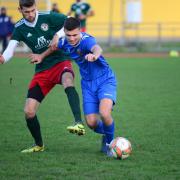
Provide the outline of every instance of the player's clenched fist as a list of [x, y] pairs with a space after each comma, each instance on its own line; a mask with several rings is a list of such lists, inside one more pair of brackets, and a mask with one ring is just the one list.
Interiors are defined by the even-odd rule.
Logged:
[[85, 57], [85, 59], [91, 62], [95, 61], [97, 58], [94, 54], [89, 53], [89, 55], [88, 53]]
[[41, 55], [39, 54], [31, 54], [29, 55], [30, 63], [34, 64], [38, 64], [42, 62], [43, 59]]
[[3, 56], [0, 54], [0, 64], [3, 64], [5, 60]]

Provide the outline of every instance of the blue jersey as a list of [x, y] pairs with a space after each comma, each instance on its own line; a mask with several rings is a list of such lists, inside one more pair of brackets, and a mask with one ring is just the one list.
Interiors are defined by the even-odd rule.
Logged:
[[93, 46], [97, 44], [95, 38], [85, 33], [81, 33], [81, 38], [79, 43], [75, 46], [70, 45], [66, 39], [67, 38], [62, 38], [59, 40], [58, 47], [60, 49], [62, 49], [71, 56], [72, 59], [78, 64], [80, 71], [80, 72], [82, 79], [89, 80], [97, 79], [99, 77], [109, 72], [110, 69], [108, 64], [103, 56], [100, 56], [96, 61], [92, 62], [90, 62], [85, 59], [85, 55], [86, 55], [93, 52], [91, 50]]

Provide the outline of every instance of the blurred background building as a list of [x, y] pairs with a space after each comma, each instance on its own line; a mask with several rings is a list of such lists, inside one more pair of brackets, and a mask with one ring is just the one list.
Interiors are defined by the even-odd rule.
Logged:
[[[121, 46], [125, 47], [134, 48], [141, 50], [146, 47], [151, 51], [166, 51], [173, 47], [173, 49], [179, 50], [180, 40], [180, 13], [179, 9], [180, 5], [180, 0], [86, 0], [92, 7], [96, 15], [88, 19], [87, 28], [87, 32], [97, 37], [98, 41], [105, 44], [109, 46]], [[70, 8], [71, 4], [75, 2], [75, 0], [37, 0], [38, 7], [43, 10], [50, 10], [53, 3], [57, 3], [62, 13], [67, 14]], [[0, 0], [0, 7], [3, 6], [7, 7], [9, 15], [12, 16], [14, 21], [16, 21], [21, 17], [17, 9], [18, 4], [18, 0]]]

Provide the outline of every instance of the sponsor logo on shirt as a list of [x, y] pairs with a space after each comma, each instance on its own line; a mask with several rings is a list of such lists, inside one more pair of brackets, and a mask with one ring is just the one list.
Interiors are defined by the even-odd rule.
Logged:
[[32, 35], [33, 34], [29, 33], [28, 32], [27, 37], [31, 37]]
[[38, 44], [35, 46], [36, 49], [40, 49], [46, 47], [50, 44], [51, 40], [46, 40], [44, 36], [42, 36], [38, 38], [37, 41]]
[[105, 96], [112, 96], [112, 94], [104, 93]]

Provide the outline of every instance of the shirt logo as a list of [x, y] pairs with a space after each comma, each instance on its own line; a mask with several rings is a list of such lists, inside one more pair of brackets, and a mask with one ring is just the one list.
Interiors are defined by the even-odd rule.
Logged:
[[36, 49], [40, 49], [46, 47], [50, 44], [51, 40], [46, 40], [44, 36], [42, 36], [38, 38], [37, 41], [38, 44], [35, 46]]
[[48, 24], [44, 23], [42, 25], [41, 23], [41, 28], [43, 31], [47, 31], [49, 28]]
[[77, 53], [78, 55], [82, 55], [82, 53], [80, 49], [77, 49]]
[[112, 96], [112, 94], [104, 93], [105, 96]]
[[29, 33], [28, 32], [27, 37], [31, 37], [32, 35], [33, 34]]

